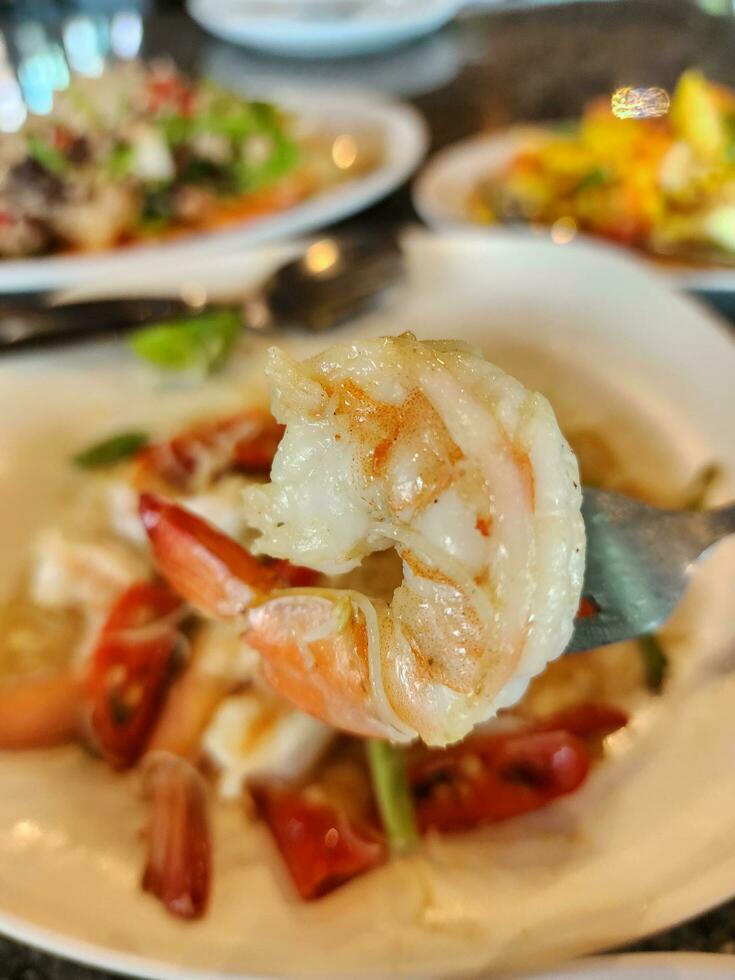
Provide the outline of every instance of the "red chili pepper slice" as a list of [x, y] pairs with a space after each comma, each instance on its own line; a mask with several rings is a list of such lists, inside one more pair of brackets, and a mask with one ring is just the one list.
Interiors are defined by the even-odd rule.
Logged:
[[614, 706], [597, 703], [583, 703], [560, 711], [532, 726], [537, 731], [565, 731], [580, 738], [604, 737], [626, 726], [629, 720], [628, 715], [622, 710]]
[[479, 824], [504, 820], [545, 806], [558, 797], [579, 789], [587, 776], [592, 761], [584, 739], [603, 737], [626, 725], [629, 717], [615, 706], [586, 703], [563, 710], [544, 720], [528, 724], [523, 729], [475, 735], [456, 746], [443, 750], [428, 750], [415, 761], [409, 774], [416, 799], [417, 817], [421, 830], [455, 831], [469, 829]]
[[565, 732], [529, 732], [475, 736], [456, 748], [430, 753], [411, 768], [409, 776], [415, 796], [417, 820], [422, 833], [431, 829], [447, 832], [470, 829], [480, 824], [504, 820], [541, 808], [560, 796], [573, 792], [584, 782], [590, 768], [590, 758], [584, 743], [576, 737]]
[[92, 656], [86, 694], [90, 735], [94, 746], [112, 766], [123, 769], [133, 765], [141, 754], [158, 715], [172, 672], [172, 664], [178, 642], [177, 614], [183, 612], [184, 606], [181, 599], [162, 583], [136, 583], [126, 591], [111, 610]]
[[150, 485], [152, 479], [161, 481], [173, 488], [182, 491], [193, 489], [198, 473], [202, 472], [212, 479], [230, 470], [239, 470], [251, 473], [268, 474], [277, 448], [284, 430], [266, 411], [247, 411], [227, 418], [205, 422], [184, 431], [167, 441], [146, 447], [137, 455], [138, 467], [137, 486], [142, 489]]
[[304, 899], [314, 899], [324, 895], [350, 880], [380, 865], [387, 859], [387, 846], [371, 828], [357, 825], [349, 820], [345, 813], [331, 804], [312, 799], [305, 794], [274, 784], [259, 784], [251, 789], [259, 813], [267, 825], [283, 857], [298, 894]]

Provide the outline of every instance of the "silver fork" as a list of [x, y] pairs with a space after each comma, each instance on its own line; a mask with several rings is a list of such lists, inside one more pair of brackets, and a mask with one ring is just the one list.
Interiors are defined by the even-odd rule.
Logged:
[[587, 536], [587, 555], [583, 594], [587, 602], [586, 614], [577, 618], [567, 653], [581, 651], [650, 633], [662, 625], [673, 611], [684, 593], [690, 573], [711, 547], [735, 531], [735, 503], [719, 509], [695, 512], [663, 510], [612, 492], [586, 488], [583, 495], [583, 511]]

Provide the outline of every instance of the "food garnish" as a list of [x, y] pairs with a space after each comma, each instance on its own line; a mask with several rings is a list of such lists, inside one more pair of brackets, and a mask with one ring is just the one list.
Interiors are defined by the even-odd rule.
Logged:
[[111, 466], [134, 455], [148, 443], [149, 438], [146, 433], [139, 431], [128, 431], [130, 432], [119, 433], [94, 444], [73, 457], [74, 464], [83, 469], [93, 469]]
[[409, 781], [404, 748], [376, 739], [367, 739], [365, 746], [374, 794], [391, 850], [393, 854], [402, 854], [411, 850], [418, 842], [418, 831]]
[[137, 356], [160, 370], [170, 372], [197, 371], [207, 374], [222, 368], [230, 357], [241, 328], [240, 316], [236, 310], [222, 309], [148, 326], [135, 332], [130, 339], [130, 347]]

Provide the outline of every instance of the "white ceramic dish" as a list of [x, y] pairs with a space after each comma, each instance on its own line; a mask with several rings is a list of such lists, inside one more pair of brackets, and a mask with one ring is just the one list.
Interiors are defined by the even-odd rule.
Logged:
[[[527, 140], [544, 132], [542, 127], [519, 126], [490, 135], [482, 135], [453, 144], [432, 157], [414, 182], [413, 193], [414, 206], [424, 222], [434, 229], [455, 231], [473, 229], [485, 235], [510, 234], [523, 238], [548, 237], [544, 230], [519, 226], [511, 231], [506, 227], [501, 230], [496, 226], [485, 226], [473, 220], [468, 212], [468, 199], [478, 182], [491, 176], [505, 166]], [[652, 258], [648, 260], [643, 253], [631, 252], [638, 260], [646, 263], [655, 271], [668, 277], [682, 288], [730, 291], [735, 290], [735, 268], [667, 263]]]
[[[0, 930], [70, 957], [150, 978], [338, 977], [437, 977], [531, 969], [620, 944], [693, 915], [735, 894], [735, 769], [731, 762], [735, 737], [735, 610], [731, 594], [735, 565], [735, 540], [723, 544], [698, 574], [670, 630], [673, 677], [664, 695], [634, 713], [630, 728], [612, 740], [610, 755], [581, 792], [544, 811], [469, 835], [447, 838], [412, 858], [393, 863], [314, 904], [296, 902], [264, 830], [246, 825], [238, 806], [217, 808], [215, 894], [208, 918], [192, 926], [175, 922], [139, 890], [141, 805], [127, 778], [112, 775], [75, 749], [0, 757]], [[484, 238], [438, 239], [420, 235], [408, 243], [409, 281], [392, 306], [342, 330], [341, 337], [411, 330], [424, 337], [460, 336], [482, 346], [498, 363], [550, 395], [563, 423], [616, 432], [642, 480], [680, 486], [713, 458], [730, 474], [719, 486], [720, 499], [735, 495], [732, 419], [735, 415], [735, 344], [717, 321], [624, 256], [602, 247]], [[49, 521], [63, 494], [73, 493], [77, 477], [67, 462], [72, 451], [98, 435], [165, 417], [229, 395], [243, 382], [234, 368], [204, 390], [159, 385], [112, 342], [77, 350], [0, 361], [0, 584], [11, 583], [32, 530]], [[197, 279], [215, 289], [243, 287], [284, 255], [282, 249], [182, 266], [169, 285]], [[325, 338], [288, 337], [283, 344], [303, 353], [324, 346]], [[266, 339], [254, 338], [241, 364], [255, 371]], [[156, 269], [137, 285], [163, 288], [167, 279]]]
[[383, 162], [373, 171], [310, 198], [290, 209], [227, 228], [189, 236], [164, 243], [131, 247], [98, 254], [62, 256], [0, 261], [0, 292], [27, 291], [60, 287], [141, 272], [155, 264], [159, 269], [179, 267], [184, 260], [193, 261], [210, 254], [244, 248], [314, 230], [360, 211], [395, 189], [411, 175], [424, 155], [428, 143], [424, 120], [411, 108], [383, 97], [346, 90], [307, 88], [258, 91], [259, 96], [271, 99], [316, 123], [322, 122], [330, 130], [341, 127], [348, 133], [365, 133], [381, 142], [384, 154]]
[[247, 0], [187, 0], [187, 11], [207, 31], [225, 40], [283, 55], [328, 58], [362, 55], [404, 44], [433, 32], [451, 20], [463, 5], [462, 0], [374, 0], [370, 2], [330, 4], [331, 16], [309, 15], [309, 3], [278, 3]]
[[625, 955], [590, 958], [552, 972], [527, 976], [524, 980], [731, 980], [735, 975], [735, 957], [723, 955], [683, 953]]

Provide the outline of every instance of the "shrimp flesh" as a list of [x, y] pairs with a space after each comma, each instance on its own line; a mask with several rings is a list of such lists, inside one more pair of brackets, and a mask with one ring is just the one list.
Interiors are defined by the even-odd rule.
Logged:
[[585, 545], [577, 464], [548, 403], [463, 344], [421, 341], [408, 334], [336, 347], [300, 364], [273, 348], [269, 363], [274, 416], [287, 427], [273, 462], [270, 483], [247, 488], [244, 498], [247, 521], [260, 533], [254, 549], [334, 576], [351, 571], [373, 552], [394, 548], [402, 563], [403, 580], [389, 601], [338, 588], [276, 589], [246, 551], [235, 556], [232, 543], [204, 524], [198, 528], [186, 515], [141, 508], [159, 567], [193, 603], [218, 615], [243, 615], [246, 642], [262, 654], [266, 679], [281, 696], [332, 725], [359, 734], [406, 742], [416, 737], [439, 746], [461, 739], [476, 725], [518, 700], [531, 679], [564, 650], [570, 636], [581, 592]]

